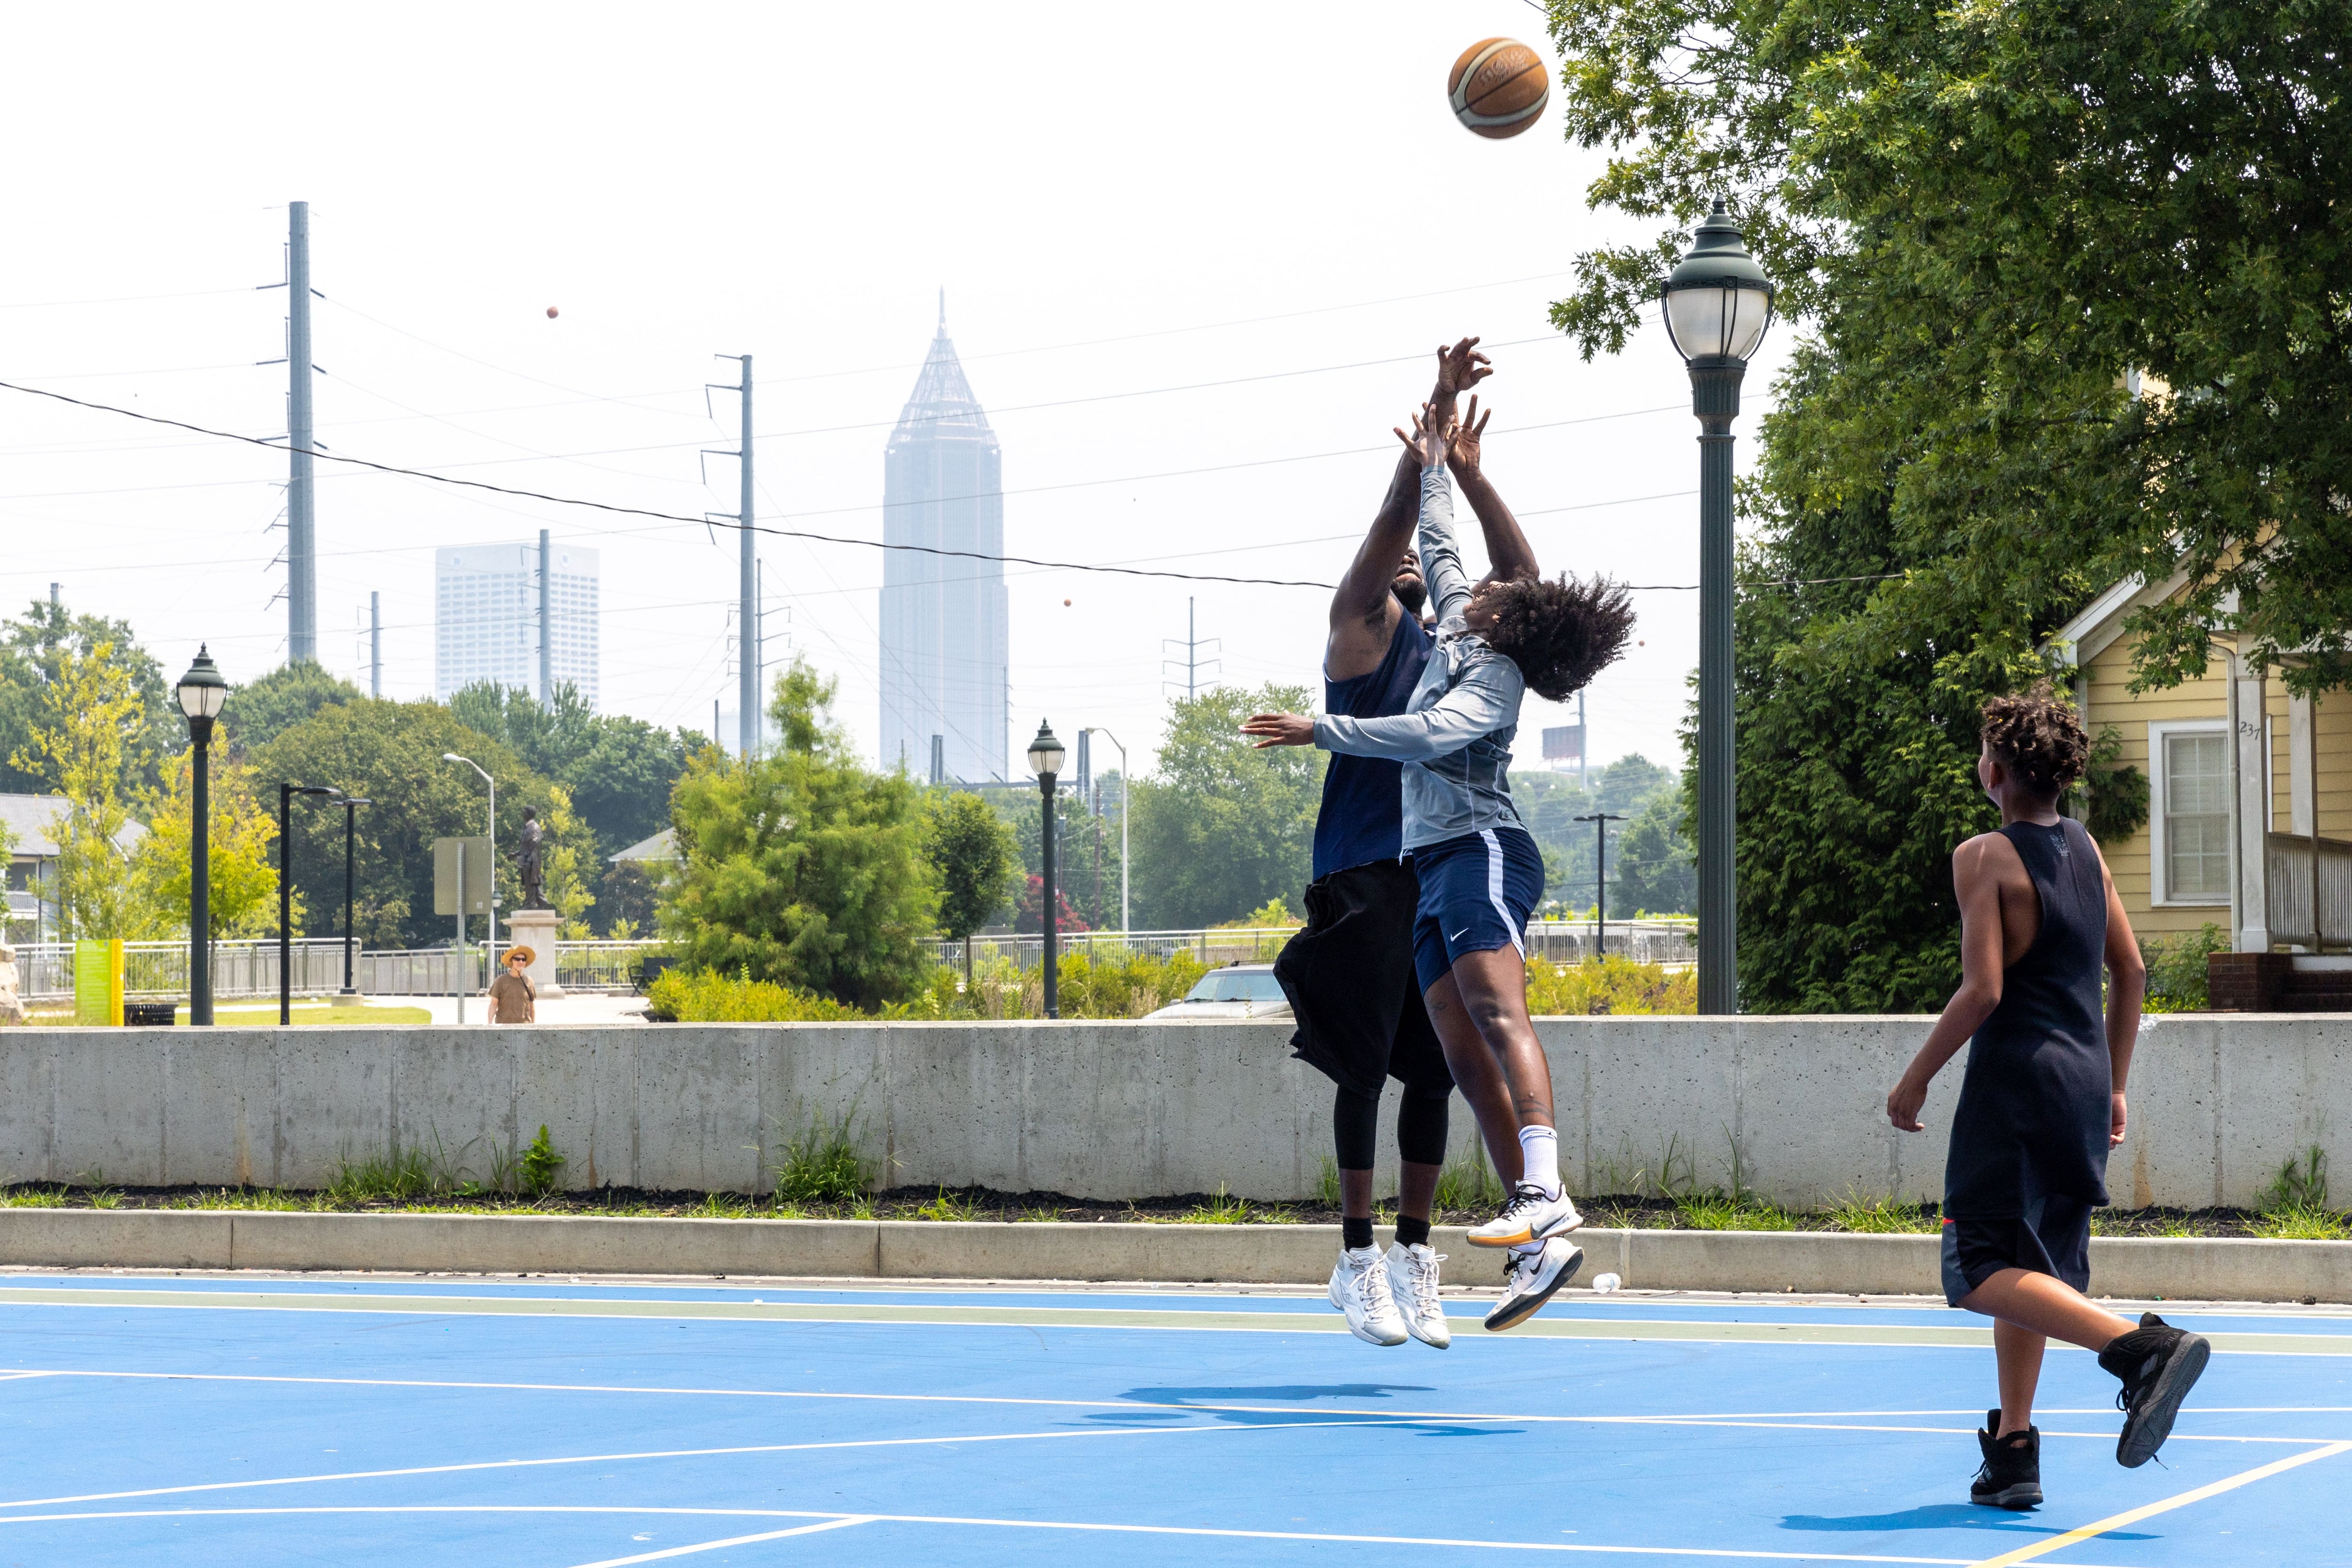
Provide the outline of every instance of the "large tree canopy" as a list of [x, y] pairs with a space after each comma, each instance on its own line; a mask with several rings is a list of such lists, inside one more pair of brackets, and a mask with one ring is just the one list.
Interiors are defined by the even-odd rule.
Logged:
[[2352, 451], [2340, 412], [2352, 405], [2352, 204], [2347, 204], [2345, 7], [2300, 0], [2018, 0], [2000, 6], [1769, 0], [1551, 0], [1570, 138], [1613, 153], [1591, 199], [1660, 225], [1654, 242], [1592, 251], [1552, 318], [1590, 353], [1620, 349], [1711, 197], [1727, 195], [1799, 337], [1748, 486], [1736, 635], [1742, 1005], [1779, 1010], [1934, 1007], [1957, 977], [1948, 850], [1994, 819], [1972, 777], [1977, 708], [2042, 671], [2040, 645], [2092, 595], [2124, 575], [2184, 580], [2188, 591], [2137, 616], [2138, 680], [2162, 686], [2202, 671], [2220, 634], [2304, 690], [2345, 683], [2352, 615]]
[[1309, 710], [1310, 698], [1303, 688], [1271, 684], [1256, 690], [1223, 688], [1171, 701], [1168, 731], [1160, 747], [1157, 776], [1137, 781], [1130, 836], [1135, 919], [1141, 928], [1185, 929], [1237, 919], [1278, 896], [1293, 910], [1303, 908], [1303, 891], [1311, 878], [1312, 843], [1326, 754], [1311, 748], [1255, 749], [1238, 734], [1243, 721], [1255, 712]]
[[1591, 199], [1670, 226], [1651, 244], [1599, 249], [1579, 258], [1580, 286], [1552, 314], [1588, 353], [1620, 348], [1710, 197], [1727, 195], [1783, 300], [1832, 355], [1811, 389], [1868, 388], [1805, 430], [1810, 459], [1794, 468], [1809, 505], [1885, 506], [1895, 542], [1937, 563], [1900, 592], [1963, 604], [2042, 604], [2137, 571], [2157, 581], [2185, 571], [2189, 592], [2138, 614], [2140, 679], [2166, 685], [2203, 669], [2212, 632], [2232, 633], [2299, 690], [2352, 679], [2352, 443], [2341, 414], [2352, 402], [2352, 182], [2347, 182], [2347, 16], [2340, 0], [2027, 0], [2003, 5], [1734, 0], [1550, 0], [1571, 139], [1614, 152]]

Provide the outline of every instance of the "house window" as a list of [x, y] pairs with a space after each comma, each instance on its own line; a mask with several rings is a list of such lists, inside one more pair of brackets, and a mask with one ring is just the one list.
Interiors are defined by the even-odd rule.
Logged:
[[2226, 904], [2230, 896], [2230, 760], [2227, 730], [2222, 724], [2152, 724], [2150, 738], [2158, 797], [2152, 813], [2154, 876], [2158, 902], [2171, 904]]

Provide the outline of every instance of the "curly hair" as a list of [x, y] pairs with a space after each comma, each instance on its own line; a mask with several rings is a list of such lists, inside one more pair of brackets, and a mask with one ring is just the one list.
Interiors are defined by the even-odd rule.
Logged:
[[1496, 623], [1484, 640], [1516, 663], [1529, 689], [1547, 700], [1560, 701], [1582, 688], [1620, 656], [1635, 621], [1627, 590], [1600, 576], [1582, 582], [1564, 573], [1559, 579], [1522, 578], [1499, 584], [1494, 595]]
[[1981, 740], [1999, 762], [2036, 795], [2054, 798], [2081, 777], [2086, 766], [2089, 748], [2085, 733], [2072, 706], [2058, 699], [2048, 682], [2040, 682], [2025, 692], [1991, 698], [1982, 708]]

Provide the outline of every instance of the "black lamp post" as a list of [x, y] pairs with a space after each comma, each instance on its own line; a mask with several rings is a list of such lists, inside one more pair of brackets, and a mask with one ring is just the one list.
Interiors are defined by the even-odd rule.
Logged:
[[296, 795], [320, 796], [336, 795], [332, 788], [281, 782], [278, 820], [279, 853], [279, 921], [280, 1026], [290, 1026], [290, 801]]
[[353, 918], [355, 884], [354, 863], [355, 811], [358, 806], [373, 805], [372, 799], [344, 795], [340, 802], [346, 809], [346, 843], [344, 932], [344, 966], [341, 995], [352, 996], [357, 994], [354, 977], [354, 922]]
[[1697, 827], [1698, 1013], [1726, 1016], [1737, 1012], [1734, 736], [1732, 634], [1733, 611], [1732, 422], [1738, 415], [1744, 369], [1772, 320], [1773, 288], [1745, 249], [1742, 237], [1719, 197], [1688, 253], [1663, 286], [1662, 311], [1670, 337], [1689, 367], [1696, 415], [1702, 426], [1700, 662]]
[[174, 691], [188, 723], [192, 747], [192, 787], [190, 917], [190, 1025], [209, 1026], [214, 1023], [210, 958], [209, 900], [209, 746], [214, 724], [224, 704], [228, 688], [204, 645]]
[[1046, 721], [1041, 721], [1040, 730], [1027, 750], [1027, 759], [1039, 781], [1043, 799], [1042, 869], [1042, 907], [1045, 1016], [1058, 1017], [1055, 792], [1056, 776], [1066, 757], [1066, 750]]
[[1596, 905], [1598, 927], [1596, 944], [1596, 957], [1605, 957], [1606, 921], [1606, 826], [1608, 822], [1626, 820], [1622, 815], [1597, 812], [1572, 818], [1579, 822], [1591, 821], [1597, 825], [1597, 847]]

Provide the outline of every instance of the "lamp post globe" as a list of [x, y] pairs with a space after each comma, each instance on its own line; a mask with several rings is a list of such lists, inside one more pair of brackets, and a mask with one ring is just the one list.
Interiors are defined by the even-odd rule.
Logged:
[[1040, 784], [1043, 805], [1041, 841], [1041, 906], [1044, 1011], [1047, 1019], [1058, 1017], [1057, 895], [1055, 882], [1055, 780], [1067, 752], [1046, 721], [1042, 720], [1039, 731], [1027, 750], [1027, 759]]
[[190, 842], [190, 1025], [209, 1026], [214, 1023], [209, 940], [209, 744], [214, 724], [224, 706], [229, 687], [203, 646], [174, 692], [190, 729], [192, 773]]
[[1743, 236], [1718, 197], [1689, 251], [1668, 277], [1661, 292], [1661, 313], [1670, 338], [1689, 369], [1695, 414], [1701, 425], [1700, 691], [1697, 823], [1698, 1013], [1726, 1016], [1737, 1012], [1733, 656], [1733, 420], [1738, 416], [1743, 372], [1773, 319], [1774, 289], [1746, 249]]

